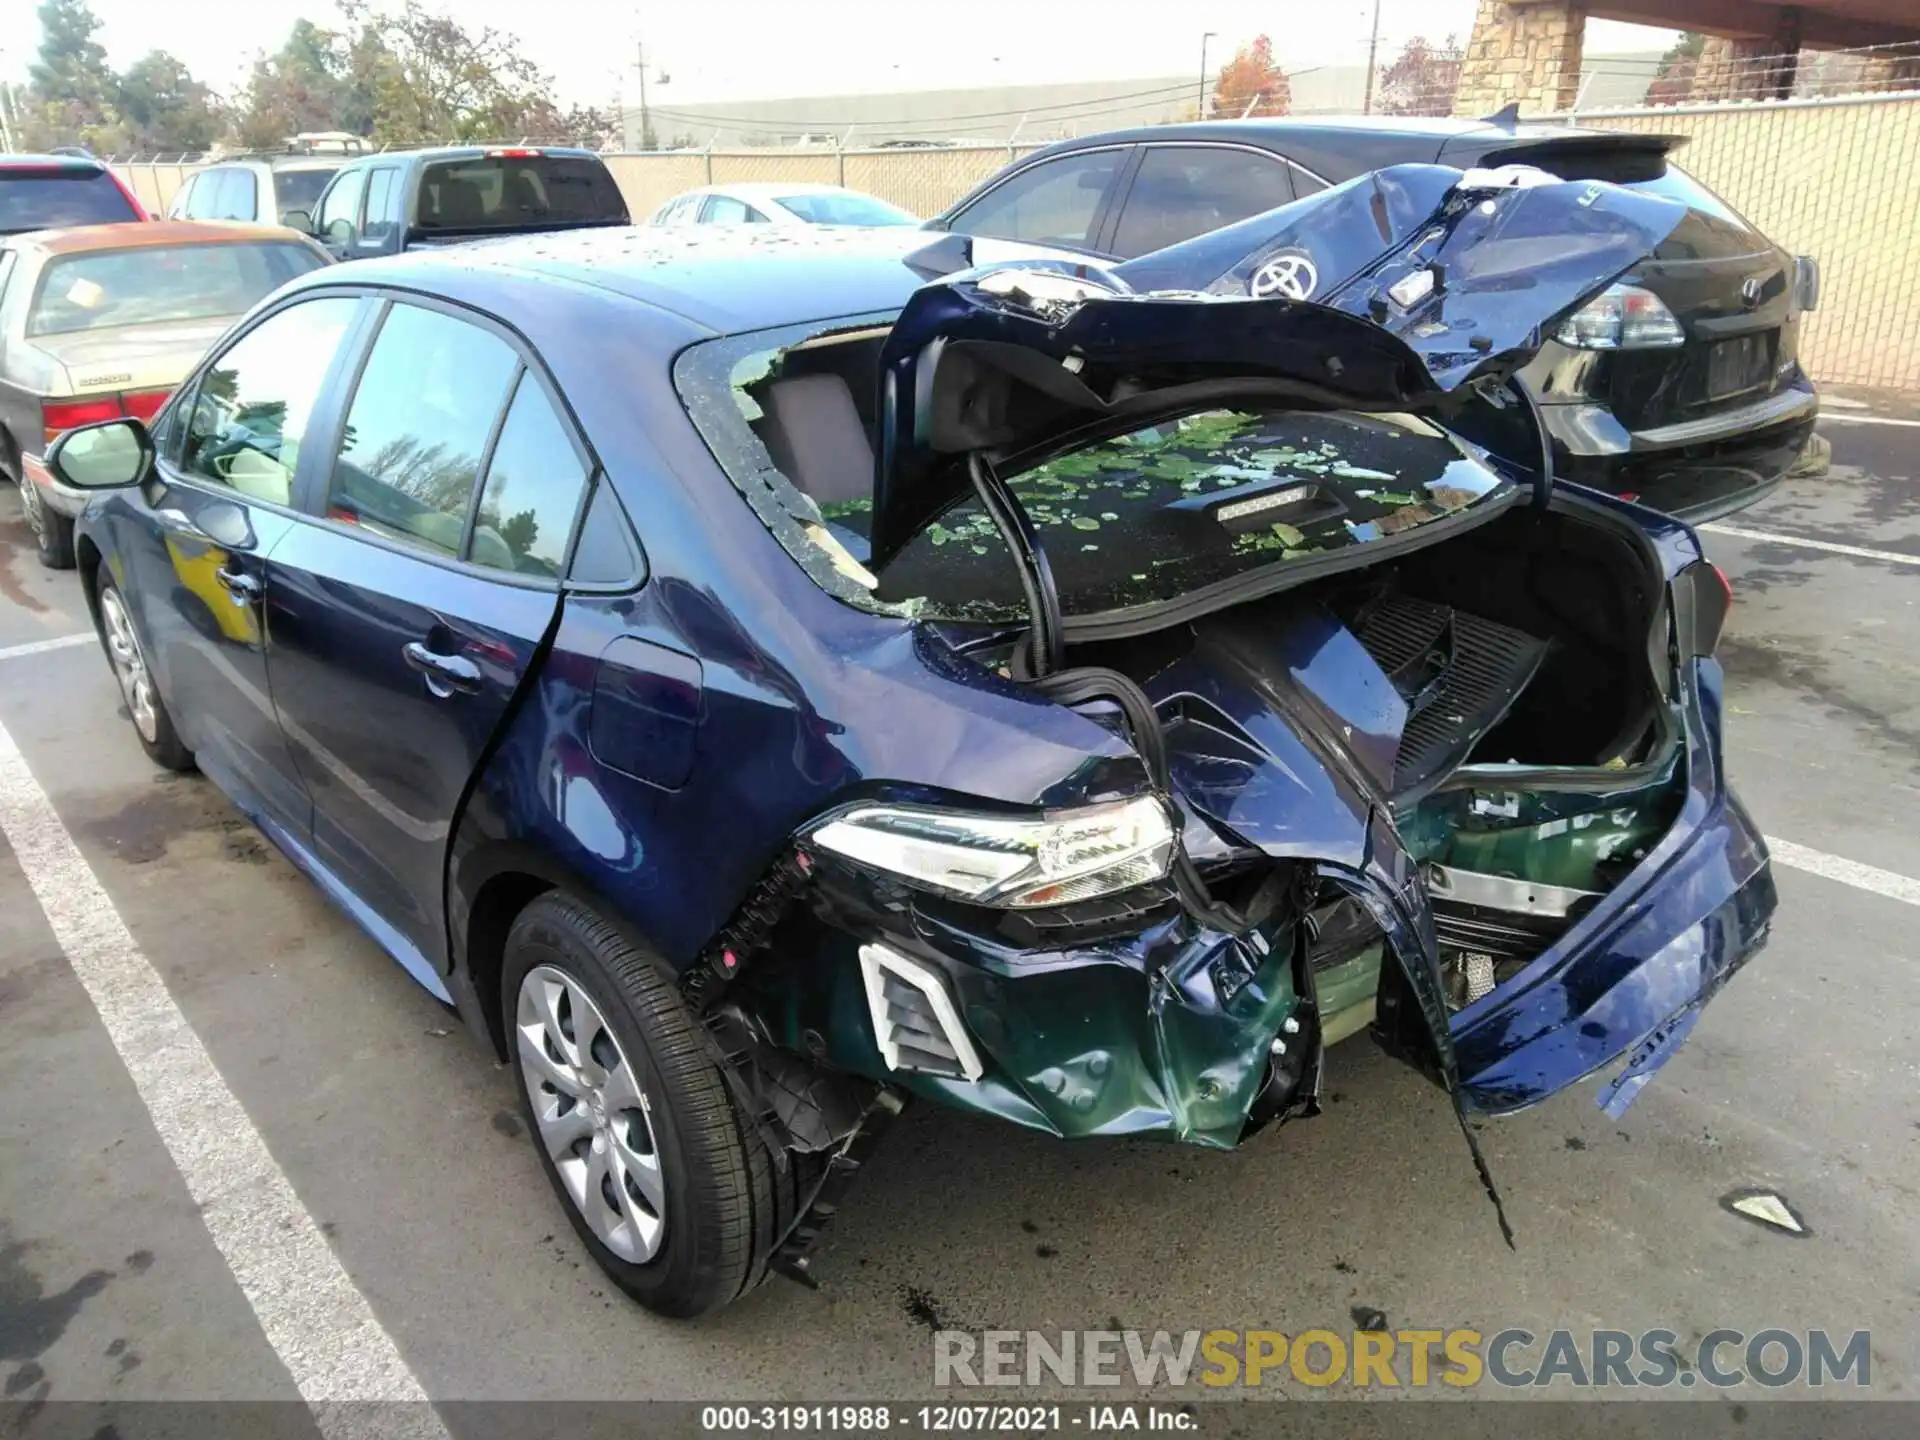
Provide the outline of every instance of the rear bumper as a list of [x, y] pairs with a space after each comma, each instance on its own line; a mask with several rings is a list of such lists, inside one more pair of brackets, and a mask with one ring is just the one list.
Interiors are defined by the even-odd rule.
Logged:
[[[1504, 1113], [1525, 1107], [1624, 1059], [1625, 1071], [1601, 1094], [1600, 1103], [1616, 1116], [1683, 1041], [1700, 1009], [1766, 942], [1777, 896], [1764, 840], [1743, 807], [1709, 775], [1695, 775], [1684, 810], [1642, 885], [1580, 923], [1511, 982], [1455, 1015], [1451, 1026], [1463, 1089], [1470, 1104], [1484, 1113]], [[1717, 666], [1715, 676], [1702, 699], [1717, 713]]]
[[1566, 480], [1630, 498], [1696, 524], [1745, 508], [1764, 496], [1788, 476], [1820, 474], [1822, 453], [1813, 431], [1820, 403], [1811, 383], [1801, 379], [1787, 389], [1746, 405], [1706, 417], [1630, 432], [1606, 406], [1584, 401], [1542, 404], [1540, 413], [1554, 445], [1556, 467]]

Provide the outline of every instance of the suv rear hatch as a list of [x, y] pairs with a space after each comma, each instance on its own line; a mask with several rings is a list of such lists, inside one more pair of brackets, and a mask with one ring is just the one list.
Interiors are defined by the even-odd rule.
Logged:
[[1587, 392], [1605, 403], [1629, 430], [1641, 431], [1697, 419], [1750, 403], [1787, 387], [1795, 377], [1802, 298], [1798, 262], [1670, 159], [1687, 136], [1583, 133], [1489, 142], [1479, 131], [1455, 138], [1442, 152], [1448, 163], [1537, 165], [1569, 180], [1599, 180], [1684, 204], [1689, 211], [1670, 236], [1623, 280], [1654, 292], [1679, 321], [1689, 343], [1677, 348], [1599, 352], [1594, 357], [1601, 370]]

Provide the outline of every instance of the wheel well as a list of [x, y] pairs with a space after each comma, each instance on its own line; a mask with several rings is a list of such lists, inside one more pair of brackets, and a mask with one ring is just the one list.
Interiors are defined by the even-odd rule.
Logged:
[[502, 872], [487, 880], [473, 902], [466, 924], [465, 960], [474, 994], [499, 1057], [503, 1060], [510, 1058], [500, 992], [505, 943], [515, 919], [538, 896], [556, 887], [549, 880], [521, 872]]

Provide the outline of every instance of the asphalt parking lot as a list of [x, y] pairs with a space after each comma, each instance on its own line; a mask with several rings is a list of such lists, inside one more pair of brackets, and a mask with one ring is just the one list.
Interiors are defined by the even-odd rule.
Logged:
[[[519, 1122], [516, 1083], [201, 780], [160, 775], [141, 755], [94, 643], [52, 644], [89, 631], [76, 579], [40, 570], [13, 491], [0, 494], [0, 723], [85, 865], [63, 875], [66, 932], [117, 935], [85, 872], [163, 985], [270, 1154], [176, 1162], [165, 1137], [194, 1133], [175, 1034], [133, 994], [107, 995], [111, 1031], [5, 838], [0, 836], [0, 1383], [8, 1400], [296, 1399], [304, 1353], [342, 1349], [336, 1394], [398, 1394], [410, 1380], [435, 1400], [930, 1396], [932, 1328], [1350, 1328], [1354, 1307], [1378, 1308], [1393, 1326], [1666, 1329], [1695, 1338], [1717, 1328], [1872, 1331], [1872, 1395], [1913, 1399], [1920, 1383], [1920, 1011], [1911, 959], [1920, 884], [1920, 427], [1836, 422], [1832, 475], [1795, 484], [1708, 534], [1737, 598], [1725, 645], [1733, 783], [1776, 847], [1781, 905], [1771, 946], [1707, 1011], [1691, 1041], [1617, 1124], [1594, 1109], [1590, 1086], [1485, 1129], [1481, 1138], [1519, 1238], [1506, 1250], [1443, 1096], [1357, 1039], [1331, 1053], [1328, 1113], [1225, 1154], [1126, 1142], [1072, 1146], [919, 1108], [889, 1138], [822, 1246], [817, 1293], [780, 1280], [705, 1322], [654, 1320], [604, 1284], [566, 1227]], [[244, 1216], [319, 1228], [300, 1272], [262, 1279]], [[1797, 1239], [1732, 1216], [1719, 1200], [1743, 1186], [1778, 1190], [1811, 1231]], [[1732, 1405], [1768, 1394], [1745, 1387], [1715, 1396]]]

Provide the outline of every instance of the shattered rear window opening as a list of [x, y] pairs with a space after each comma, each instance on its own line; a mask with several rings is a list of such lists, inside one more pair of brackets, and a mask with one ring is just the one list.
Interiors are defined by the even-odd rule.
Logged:
[[[1513, 490], [1475, 447], [1417, 415], [1218, 407], [1150, 424], [1053, 457], [1008, 479], [1041, 535], [1066, 615], [1094, 615], [1160, 603], [1275, 565], [1378, 544]], [[1019, 573], [987, 514], [970, 495], [917, 535], [876, 577], [865, 571], [872, 503], [870, 460], [862, 484], [838, 474], [809, 497], [777, 468], [772, 451], [786, 447], [765, 397], [781, 379], [826, 373], [843, 378], [870, 453], [875, 430], [875, 362], [887, 317], [859, 317], [826, 332], [806, 326], [703, 343], [684, 353], [674, 370], [683, 403], [732, 480], [797, 561], [831, 594], [865, 608], [957, 621], [1016, 622], [1027, 613]]]

